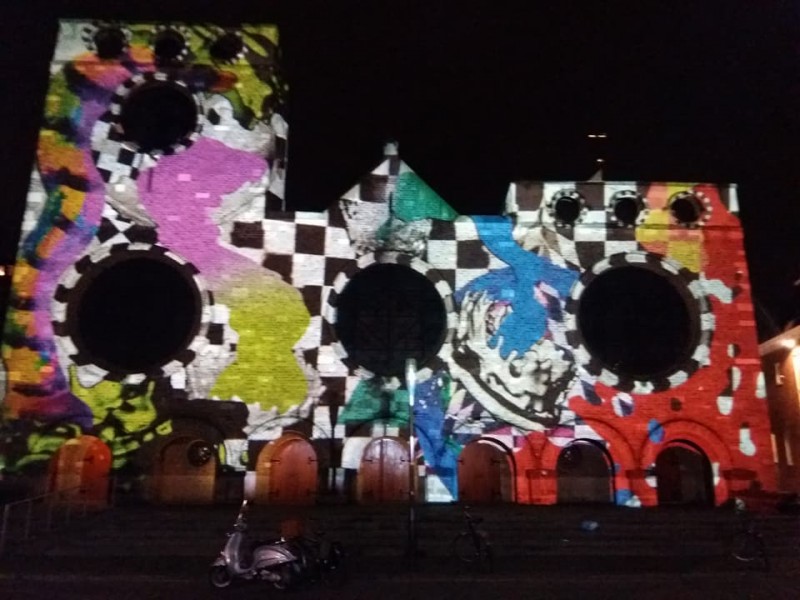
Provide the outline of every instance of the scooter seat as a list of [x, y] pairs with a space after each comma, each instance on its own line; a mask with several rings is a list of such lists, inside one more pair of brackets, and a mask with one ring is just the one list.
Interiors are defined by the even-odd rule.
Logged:
[[277, 537], [279, 538], [272, 538], [256, 540], [252, 541], [250, 544], [251, 549], [254, 549], [259, 546], [268, 545], [277, 545], [285, 543], [285, 539]]
[[281, 540], [279, 539], [265, 540], [253, 540], [249, 539], [245, 545], [240, 550], [240, 558], [239, 563], [241, 568], [249, 569], [253, 563], [256, 549], [263, 546], [279, 544]]

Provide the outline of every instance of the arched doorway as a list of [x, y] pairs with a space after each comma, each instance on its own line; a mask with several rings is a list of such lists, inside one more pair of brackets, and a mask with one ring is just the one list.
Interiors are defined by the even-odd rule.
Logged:
[[408, 458], [408, 445], [403, 441], [395, 438], [383, 437], [372, 440], [365, 448], [362, 457], [358, 475], [357, 492], [358, 501], [362, 503], [383, 503], [402, 502], [408, 500], [410, 476]]
[[267, 504], [308, 505], [315, 503], [318, 483], [318, 468], [316, 452], [310, 443], [298, 435], [289, 434], [265, 446], [259, 454], [256, 466], [255, 502]]
[[65, 442], [51, 459], [50, 468], [50, 491], [62, 491], [64, 500], [79, 500], [93, 506], [103, 506], [107, 503], [109, 488], [109, 474], [111, 466], [112, 454], [108, 446], [98, 438], [93, 436], [81, 436]]
[[490, 440], [480, 439], [467, 444], [462, 451], [458, 459], [458, 480], [459, 500], [470, 504], [512, 502], [515, 498], [513, 486], [514, 478], [514, 467], [513, 460], [507, 451], [498, 444]]
[[657, 483], [657, 496], [659, 505], [679, 505], [712, 506], [714, 497], [712, 471], [710, 463], [705, 453], [698, 446], [686, 441], [677, 441], [671, 443], [657, 455], [655, 466], [655, 471]]
[[202, 438], [180, 436], [167, 441], [160, 451], [156, 474], [156, 497], [158, 501], [167, 504], [213, 504], [217, 461], [216, 452], [213, 444]]
[[597, 443], [590, 440], [579, 439], [572, 442], [562, 449], [558, 457], [556, 466], [557, 484], [557, 502], [562, 503], [612, 503], [614, 496], [612, 470], [612, 462], [606, 450]]

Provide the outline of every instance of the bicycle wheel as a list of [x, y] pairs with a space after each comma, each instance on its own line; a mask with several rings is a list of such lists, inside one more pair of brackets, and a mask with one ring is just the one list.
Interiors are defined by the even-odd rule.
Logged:
[[334, 587], [342, 586], [347, 580], [348, 576], [344, 550], [341, 544], [337, 542], [332, 542], [326, 563], [325, 574], [325, 580]]
[[494, 553], [492, 547], [485, 538], [481, 537], [480, 543], [481, 547], [480, 552], [481, 558], [481, 562], [485, 569], [491, 572], [494, 568]]
[[758, 535], [748, 532], [740, 532], [734, 536], [731, 551], [733, 556], [738, 560], [745, 562], [749, 562], [766, 556], [763, 542]]
[[481, 555], [480, 548], [477, 549], [472, 535], [468, 532], [460, 532], [454, 539], [452, 543], [452, 550], [455, 557], [462, 562], [467, 564], [471, 564], [481, 560]]
[[764, 572], [769, 572], [771, 569], [771, 565], [768, 554], [767, 555], [766, 549], [763, 545], [763, 540], [762, 542], [762, 549], [763, 547], [761, 558], [762, 568]]

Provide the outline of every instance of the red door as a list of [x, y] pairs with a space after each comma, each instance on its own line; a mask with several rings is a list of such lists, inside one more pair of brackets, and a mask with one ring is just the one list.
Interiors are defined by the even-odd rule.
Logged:
[[109, 478], [112, 457], [109, 447], [98, 438], [91, 436], [81, 436], [64, 443], [53, 457], [51, 464], [51, 490], [64, 492], [64, 499], [80, 497], [80, 501], [95, 506], [104, 506], [108, 501]]
[[362, 456], [358, 479], [358, 493], [359, 501], [363, 503], [384, 503], [403, 502], [408, 500], [410, 477], [408, 457], [408, 448], [405, 442], [392, 438], [379, 438], [370, 442], [366, 447]]

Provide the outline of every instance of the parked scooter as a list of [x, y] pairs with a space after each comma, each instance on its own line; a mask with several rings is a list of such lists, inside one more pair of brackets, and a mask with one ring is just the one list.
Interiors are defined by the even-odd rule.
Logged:
[[228, 587], [235, 579], [251, 580], [256, 579], [271, 582], [276, 589], [287, 590], [295, 584], [301, 575], [302, 570], [298, 555], [292, 550], [289, 542], [283, 539], [267, 542], [252, 541], [247, 535], [247, 525], [245, 517], [247, 509], [247, 500], [244, 500], [233, 527], [233, 531], [228, 534], [228, 539], [218, 558], [212, 563], [209, 574], [210, 584], [218, 588]]

